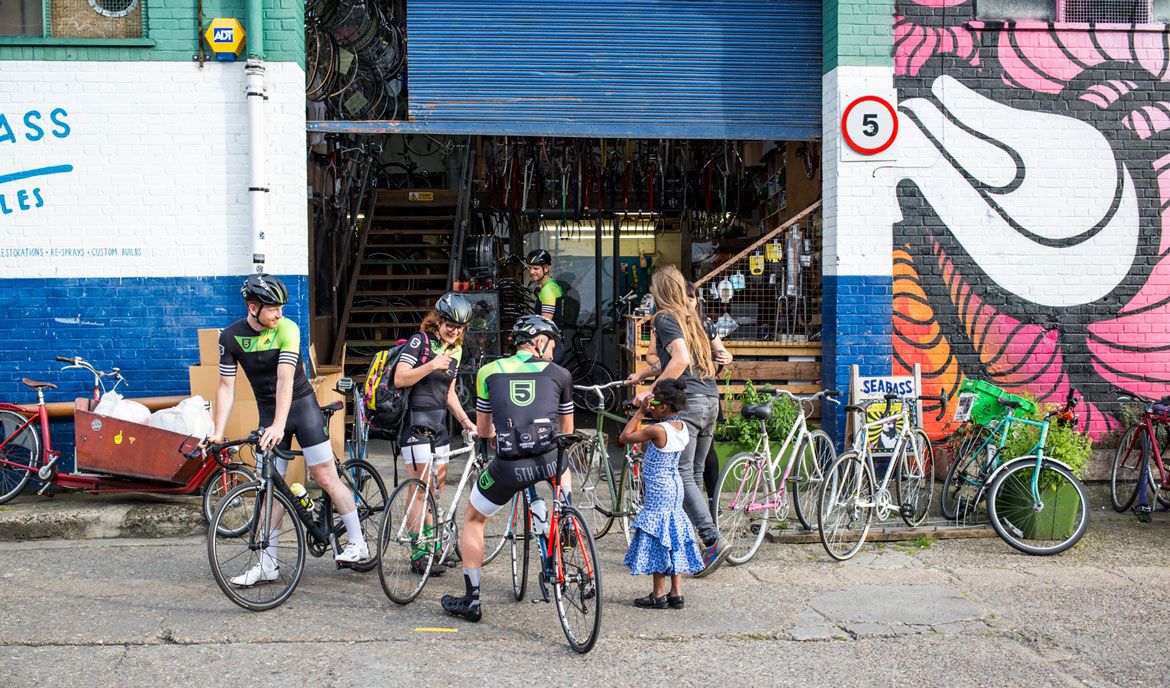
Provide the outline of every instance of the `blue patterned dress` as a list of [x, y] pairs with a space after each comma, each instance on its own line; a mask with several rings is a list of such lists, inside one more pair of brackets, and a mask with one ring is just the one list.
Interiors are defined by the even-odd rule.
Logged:
[[661, 450], [651, 442], [647, 442], [643, 464], [644, 504], [632, 526], [634, 533], [624, 561], [634, 575], [663, 574], [667, 575], [695, 573], [704, 567], [693, 527], [683, 508], [683, 484], [678, 469], [678, 460], [690, 437], [685, 424], [681, 430], [675, 429], [669, 421], [678, 419], [674, 418], [658, 424], [666, 429], [667, 441]]

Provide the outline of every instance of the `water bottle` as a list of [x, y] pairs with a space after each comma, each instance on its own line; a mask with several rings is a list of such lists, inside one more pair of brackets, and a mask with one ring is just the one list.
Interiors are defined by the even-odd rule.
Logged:
[[530, 503], [530, 509], [533, 519], [534, 528], [537, 535], [547, 536], [549, 531], [547, 507], [545, 502], [542, 498], [538, 498]]
[[301, 506], [308, 511], [312, 513], [314, 506], [314, 501], [309, 495], [308, 497], [306, 489], [300, 482], [295, 482], [290, 485], [290, 490], [297, 499]]

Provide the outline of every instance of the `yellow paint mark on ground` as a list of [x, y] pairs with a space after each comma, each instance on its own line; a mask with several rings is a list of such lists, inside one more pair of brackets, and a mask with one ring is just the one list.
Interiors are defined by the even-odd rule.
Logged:
[[458, 628], [440, 627], [417, 627], [413, 630], [417, 632], [444, 633], [458, 633]]

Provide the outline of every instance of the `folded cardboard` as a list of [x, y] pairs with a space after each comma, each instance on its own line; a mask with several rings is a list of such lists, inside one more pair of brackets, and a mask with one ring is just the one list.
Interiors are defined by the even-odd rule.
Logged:
[[221, 330], [216, 328], [211, 328], [207, 329], [198, 329], [199, 366], [217, 366], [220, 359], [218, 342]]

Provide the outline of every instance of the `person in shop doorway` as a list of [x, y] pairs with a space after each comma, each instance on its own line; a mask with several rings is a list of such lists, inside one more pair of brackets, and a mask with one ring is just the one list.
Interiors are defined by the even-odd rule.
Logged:
[[[552, 257], [548, 250], [542, 249], [534, 249], [528, 253], [525, 261], [531, 282], [529, 286], [537, 297], [537, 309], [535, 313], [550, 321], [563, 331], [564, 325], [564, 291], [552, 275]], [[568, 346], [559, 346], [554, 349], [553, 361], [559, 365], [564, 363]]]
[[[689, 437], [686, 447], [679, 454], [679, 470], [684, 486], [684, 509], [706, 547], [703, 557], [704, 569], [696, 575], [708, 575], [727, 557], [729, 543], [720, 537], [703, 491], [698, 484], [701, 480], [718, 413], [719, 395], [716, 383], [716, 365], [709, 337], [695, 308], [687, 297], [686, 281], [676, 266], [664, 266], [652, 273], [650, 289], [657, 310], [652, 322], [652, 333], [658, 364], [633, 373], [626, 381], [631, 385], [637, 385], [652, 377], [661, 380], [676, 378], [685, 380], [687, 393], [685, 407], [679, 416], [687, 426]], [[655, 392], [653, 388], [639, 393], [634, 402], [640, 405]]]

